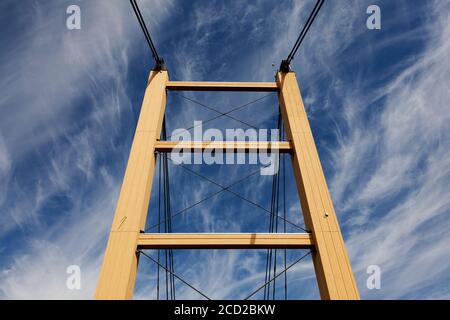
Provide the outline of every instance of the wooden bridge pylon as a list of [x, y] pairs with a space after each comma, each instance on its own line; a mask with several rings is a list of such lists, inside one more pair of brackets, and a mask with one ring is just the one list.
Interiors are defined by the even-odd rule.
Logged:
[[[295, 72], [277, 73], [275, 82], [263, 83], [223, 82], [169, 82], [168, 71], [151, 71], [126, 169], [95, 294], [95, 299], [132, 299], [138, 267], [138, 249], [163, 249], [174, 248], [191, 249], [206, 248], [210, 249], [247, 248], [311, 248], [313, 255], [313, 261], [321, 299], [359, 299], [359, 294], [343, 239], [316, 148], [296, 77]], [[149, 234], [143, 233], [146, 221], [156, 160], [154, 151], [169, 152], [176, 146], [173, 142], [159, 141], [165, 111], [167, 91], [232, 91], [277, 92], [284, 124], [289, 142], [272, 143], [266, 142], [214, 142], [214, 150], [254, 150], [272, 148], [291, 154], [296, 183], [306, 226], [312, 233], [294, 234], [185, 234], [167, 233]], [[203, 146], [207, 142], [194, 142]]]

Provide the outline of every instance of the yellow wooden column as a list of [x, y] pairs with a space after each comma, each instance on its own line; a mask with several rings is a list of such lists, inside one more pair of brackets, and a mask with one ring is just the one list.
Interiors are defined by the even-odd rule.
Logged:
[[313, 255], [313, 260], [319, 288], [322, 299], [360, 299], [359, 294], [332, 202], [321, 165], [295, 74], [294, 72], [284, 73], [279, 72], [276, 77], [280, 91], [279, 96], [281, 110], [287, 133], [294, 149], [292, 159], [295, 176], [306, 226], [312, 233], [315, 249]]
[[160, 136], [166, 102], [166, 84], [168, 80], [168, 71], [151, 71], [141, 109], [135, 134], [132, 145], [126, 170], [116, 209], [114, 218], [95, 295], [95, 299], [132, 299], [136, 278], [138, 259], [136, 252], [139, 235], [144, 228], [147, 214], [155, 164], [155, 145]]

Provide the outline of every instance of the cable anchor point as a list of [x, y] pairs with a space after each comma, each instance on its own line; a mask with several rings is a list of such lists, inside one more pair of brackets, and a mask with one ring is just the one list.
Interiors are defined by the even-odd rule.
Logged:
[[165, 62], [163, 58], [159, 58], [159, 56], [156, 60], [155, 58], [155, 63], [154, 70], [157, 71], [167, 71], [167, 69], [165, 65]]
[[282, 60], [281, 64], [280, 65], [280, 69], [279, 67], [280, 72], [286, 73], [291, 72], [290, 63], [288, 60]]

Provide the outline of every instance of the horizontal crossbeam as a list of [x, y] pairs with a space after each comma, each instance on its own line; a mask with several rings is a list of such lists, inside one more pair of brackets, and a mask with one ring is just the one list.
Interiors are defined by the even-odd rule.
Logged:
[[166, 89], [173, 91], [224, 91], [247, 92], [278, 92], [279, 90], [277, 83], [273, 82], [196, 82], [174, 81], [169, 81], [166, 85]]
[[311, 235], [307, 233], [211, 233], [151, 233], [142, 233], [138, 239], [138, 249], [231, 249], [249, 249], [272, 248], [301, 249], [305, 249], [312, 248], [313, 242]]
[[155, 146], [155, 150], [159, 152], [171, 152], [174, 148], [182, 149], [186, 152], [204, 151], [206, 149], [218, 151], [227, 151], [242, 152], [269, 151], [283, 153], [288, 153], [292, 151], [291, 143], [287, 142], [260, 142], [218, 141], [158, 141]]

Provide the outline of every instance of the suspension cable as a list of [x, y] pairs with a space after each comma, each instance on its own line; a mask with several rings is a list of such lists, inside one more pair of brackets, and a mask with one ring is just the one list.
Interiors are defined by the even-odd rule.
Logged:
[[282, 271], [276, 275], [266, 283], [265, 283], [259, 287], [248, 296], [243, 300], [247, 300], [253, 296], [262, 289], [269, 283], [273, 281], [281, 275], [285, 273], [290, 269], [301, 261], [309, 255], [311, 254], [311, 251], [308, 251], [307, 253], [297, 260], [291, 264], [286, 268]]
[[[278, 233], [279, 210], [280, 186], [280, 172], [278, 169], [277, 176], [277, 187], [276, 204], [276, 208], [274, 213], [275, 213], [277, 218], [274, 217], [275, 221], [275, 233]], [[277, 250], [275, 247], [274, 252], [274, 275], [276, 274], [277, 266]], [[279, 112], [278, 124], [278, 128], [281, 132], [282, 127], [282, 123], [281, 110]], [[271, 299], [275, 300], [275, 291], [276, 289], [275, 280], [274, 278], [273, 285], [273, 298]], [[278, 153], [278, 165], [280, 162], [280, 153]]]
[[[286, 161], [286, 157], [287, 156], [283, 155], [282, 167], [283, 183], [283, 221], [284, 223], [283, 228], [283, 232], [286, 233], [287, 232], [286, 219]], [[287, 276], [287, 272], [285, 272], [284, 275], [284, 292], [285, 300], [287, 300], [288, 294]], [[286, 269], [287, 265], [287, 250], [285, 247], [284, 252], [284, 269]], [[284, 123], [282, 123], [282, 140], [284, 140], [285, 136], [285, 130]]]
[[[167, 154], [162, 155], [163, 162], [164, 192], [165, 229], [165, 233], [172, 233], [172, 216], [170, 200], [170, 184]], [[166, 250], [166, 260], [169, 266], [169, 269], [171, 272], [168, 280], [166, 276], [166, 286], [169, 282], [170, 286], [170, 297], [172, 300], [176, 300], [176, 292], [175, 279], [173, 275], [174, 271], [174, 257], [172, 248], [171, 249]], [[161, 138], [165, 140], [166, 138], [166, 122], [164, 117], [162, 128], [162, 134]]]
[[[279, 205], [279, 188], [280, 176], [278, 169], [276, 173], [273, 177], [272, 182], [272, 189], [271, 204], [269, 224], [269, 233], [279, 232], [278, 231]], [[271, 277], [272, 271], [272, 267], [274, 271], [274, 275], [276, 274], [276, 270], [277, 258], [276, 260], [277, 253], [277, 249], [268, 248], [266, 255], [266, 264], [265, 281], [266, 285], [264, 288], [264, 299], [270, 299], [271, 286], [271, 282], [267, 282]], [[282, 121], [281, 116], [281, 112], [279, 111], [277, 119], [277, 126], [278, 130], [281, 130], [281, 125]], [[274, 301], [275, 297], [276, 286], [274, 281], [272, 289], [272, 298]], [[280, 155], [278, 154], [277, 160], [279, 164]]]
[[[159, 170], [158, 181], [158, 233], [162, 232], [161, 231], [161, 184], [162, 164], [162, 158], [159, 154], [158, 159]], [[157, 252], [157, 300], [161, 299], [160, 298], [160, 249], [158, 249]]]
[[[246, 103], [242, 105], [240, 105], [224, 113], [204, 121], [203, 121], [199, 124], [190, 127], [186, 129], [188, 131], [197, 127], [203, 125], [219, 118], [223, 116], [226, 116], [234, 112], [256, 103], [263, 100], [272, 95], [272, 93], [271, 93]], [[173, 138], [171, 134], [167, 139]]]
[[156, 70], [160, 70], [165, 69], [164, 63], [164, 59], [161, 58], [158, 54], [147, 27], [136, 0], [130, 0], [133, 10], [139, 23], [144, 34], [144, 36], [152, 53], [152, 55], [155, 61], [155, 65], [154, 69]]
[[208, 300], [213, 300], [192, 285], [190, 284], [178, 275], [175, 273], [166, 268], [161, 264], [158, 264], [157, 260], [153, 258], [149, 255], [145, 253], [145, 252], [141, 250], [137, 250], [138, 253], [141, 254], [150, 260], [157, 264], [168, 272], [172, 274], [172, 275], [190, 288], [192, 289]]
[[243, 124], [247, 126], [257, 130], [258, 128], [255, 126], [230, 115], [226, 113], [221, 112], [217, 110], [216, 109], [204, 104], [193, 99], [180, 94], [179, 96], [184, 99], [200, 106], [204, 107], [204, 108], [212, 111], [218, 114], [220, 114], [220, 116], [224, 116]]
[[306, 36], [309, 30], [321, 9], [325, 1], [326, 0], [317, 0], [317, 1], [308, 19], [300, 33], [297, 39], [286, 60], [283, 60], [280, 66], [280, 71], [285, 72], [290, 72], [290, 64]]
[[[257, 171], [251, 173], [250, 175], [245, 177], [241, 180], [228, 186], [224, 186], [195, 171], [189, 168], [185, 165], [180, 164], [179, 166], [185, 170], [221, 188], [222, 189], [210, 195], [196, 203], [192, 205], [188, 206], [188, 208], [182, 210], [177, 213], [173, 217], [199, 204], [224, 191], [228, 192], [233, 195], [237, 197], [270, 214], [272, 211], [265, 208], [259, 204], [253, 201], [246, 198], [230, 189], [231, 187], [257, 173], [260, 172], [260, 169], [256, 170]], [[284, 222], [286, 222], [294, 227], [309, 233], [306, 229], [288, 220]], [[284, 218], [280, 216], [277, 216], [279, 219], [284, 220]], [[173, 161], [169, 156], [168, 159]]]
[[[199, 201], [188, 206], [183, 209], [172, 215], [172, 219], [173, 218], [200, 204], [209, 199], [219, 194], [226, 190], [220, 190], [206, 197]], [[225, 188], [223, 189], [227, 189], [232, 187], [256, 174], [260, 172], [260, 169], [259, 169], [252, 172], [246, 176], [240, 179], [229, 185]], [[156, 224], [149, 227], [145, 230], [146, 232], [159, 226]], [[165, 222], [163, 221], [162, 220], [161, 224]]]

